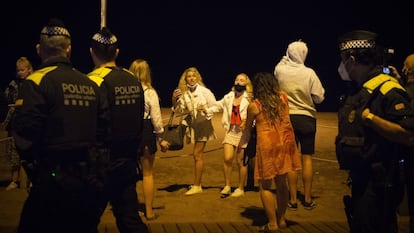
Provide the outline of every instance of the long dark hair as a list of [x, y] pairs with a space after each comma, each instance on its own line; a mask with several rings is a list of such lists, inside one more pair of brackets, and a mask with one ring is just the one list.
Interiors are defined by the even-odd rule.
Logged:
[[254, 98], [258, 100], [261, 104], [266, 119], [271, 122], [273, 126], [277, 120], [281, 118], [281, 110], [286, 107], [285, 103], [281, 100], [279, 92], [280, 92], [279, 85], [277, 80], [272, 73], [266, 72], [258, 72], [254, 77], [252, 82], [253, 86], [253, 90]]

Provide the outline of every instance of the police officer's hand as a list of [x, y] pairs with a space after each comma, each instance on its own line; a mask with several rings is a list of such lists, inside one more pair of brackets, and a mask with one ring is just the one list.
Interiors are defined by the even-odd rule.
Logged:
[[401, 76], [396, 68], [397, 67], [395, 67], [391, 65], [388, 66], [388, 67], [390, 70], [390, 75], [398, 79], [402, 78], [401, 77]]

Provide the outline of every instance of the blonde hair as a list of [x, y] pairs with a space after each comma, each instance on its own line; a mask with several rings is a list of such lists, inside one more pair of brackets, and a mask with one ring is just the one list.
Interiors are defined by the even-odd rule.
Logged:
[[144, 85], [151, 89], [152, 88], [151, 71], [149, 65], [147, 61], [143, 59], [137, 59], [133, 61], [130, 66], [129, 69], [141, 82]]
[[[250, 79], [248, 75], [244, 73], [239, 73], [236, 75], [236, 79], [238, 76], [242, 76], [245, 77], [246, 81], [246, 93], [248, 93], [250, 97], [251, 96], [253, 95], [253, 87]], [[234, 85], [231, 90], [234, 91], [235, 91]]]
[[16, 62], [16, 66], [21, 65], [23, 65], [27, 67], [30, 73], [34, 72], [33, 71], [33, 68], [31, 63], [27, 57], [21, 56], [23, 57], [18, 58]]
[[190, 67], [185, 70], [184, 71], [181, 76], [179, 81], [178, 86], [177, 88], [184, 92], [188, 90], [186, 79], [187, 73], [192, 72], [196, 75], [197, 79], [197, 83], [202, 86], [206, 86], [205, 85], [203, 82], [202, 76], [201, 75], [197, 69], [196, 67]]

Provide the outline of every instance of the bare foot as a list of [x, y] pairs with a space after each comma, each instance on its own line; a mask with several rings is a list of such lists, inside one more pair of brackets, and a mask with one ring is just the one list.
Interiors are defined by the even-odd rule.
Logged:
[[287, 223], [285, 218], [283, 216], [279, 221], [279, 228], [287, 228]]

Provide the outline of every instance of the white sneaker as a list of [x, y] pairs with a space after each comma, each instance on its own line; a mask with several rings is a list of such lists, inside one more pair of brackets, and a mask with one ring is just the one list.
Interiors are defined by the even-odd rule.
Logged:
[[235, 189], [233, 193], [232, 192], [231, 197], [239, 197], [244, 196], [244, 191], [238, 188], [236, 189]]
[[221, 191], [220, 193], [226, 195], [230, 195], [231, 191], [231, 186], [225, 186]]
[[184, 194], [187, 195], [192, 195], [200, 193], [204, 192], [203, 191], [201, 186], [198, 186], [192, 185], [190, 189], [191, 190], [189, 190]]
[[5, 190], [8, 191], [15, 189], [17, 189], [19, 186], [17, 183], [12, 181], [6, 188]]

